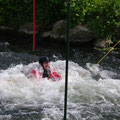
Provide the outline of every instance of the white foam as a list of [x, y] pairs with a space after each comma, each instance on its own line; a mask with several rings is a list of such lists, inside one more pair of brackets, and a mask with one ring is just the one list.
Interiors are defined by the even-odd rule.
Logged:
[[[65, 71], [65, 61], [58, 61], [54, 62], [51, 62], [51, 64], [52, 68], [56, 70], [62, 76], [62, 80], [57, 82], [52, 82], [49, 80], [45, 79], [41, 79], [39, 83], [34, 79], [28, 78], [30, 70], [38, 65], [38, 62], [34, 63], [30, 63], [30, 64], [25, 66], [21, 65], [17, 65], [11, 68], [5, 69], [7, 70], [2, 70], [0, 74], [0, 92], [1, 100], [5, 102], [3, 103], [6, 109], [15, 109], [20, 107], [37, 108], [41, 108], [43, 109], [42, 113], [44, 117], [42, 120], [48, 120], [52, 118], [56, 120], [58, 119], [62, 119], [63, 115], [64, 99], [64, 91]], [[69, 62], [69, 79], [68, 84], [69, 82], [68, 89], [68, 110], [69, 116], [71, 119], [71, 115], [77, 119], [79, 118], [83, 119], [80, 115], [83, 111], [81, 110], [88, 109], [83, 105], [88, 105], [92, 104], [93, 106], [96, 104], [100, 104], [100, 108], [103, 109], [102, 107], [108, 104], [111, 105], [115, 103], [116, 104], [120, 105], [120, 86], [119, 88], [120, 83], [120, 79], [112, 79], [111, 76], [115, 74], [110, 71], [108, 71], [100, 69], [99, 66], [93, 65], [89, 63], [86, 65], [87, 69], [85, 69], [77, 64], [72, 62]], [[100, 78], [97, 82], [93, 76], [98, 74], [100, 74]], [[89, 113], [89, 114], [93, 114], [94, 113]], [[7, 101], [9, 101], [9, 105], [8, 103]], [[90, 110], [86, 110], [88, 111], [90, 112]]]

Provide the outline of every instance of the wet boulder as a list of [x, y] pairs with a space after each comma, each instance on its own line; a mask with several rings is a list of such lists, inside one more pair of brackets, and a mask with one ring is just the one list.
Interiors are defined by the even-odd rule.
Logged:
[[66, 33], [66, 28], [67, 22], [64, 20], [63, 20], [56, 22], [53, 26], [52, 30], [52, 34], [57, 35], [62, 35]]
[[[79, 25], [71, 29], [70, 30], [70, 42], [75, 43], [84, 43], [89, 42], [95, 39], [95, 35], [94, 34], [90, 29], [85, 26], [81, 25]], [[51, 31], [45, 32], [41, 35], [43, 39], [44, 38], [50, 38], [50, 40], [54, 40], [59, 41], [57, 40], [64, 41], [65, 43], [66, 39], [66, 32], [67, 22], [63, 20], [56, 22], [53, 26], [52, 30]]]
[[73, 42], [84, 43], [89, 42], [95, 39], [94, 33], [88, 28], [87, 27], [82, 25], [79, 25], [75, 27], [70, 30], [70, 41]]
[[66, 26], [67, 22], [65, 20], [61, 20], [61, 21], [56, 22], [53, 26], [51, 31], [45, 32], [40, 36], [43, 38], [50, 38], [52, 40], [60, 40], [64, 41], [65, 39], [66, 30]]
[[105, 48], [110, 46], [111, 40], [107, 38], [105, 39], [97, 39], [94, 43], [94, 47], [99, 48]]

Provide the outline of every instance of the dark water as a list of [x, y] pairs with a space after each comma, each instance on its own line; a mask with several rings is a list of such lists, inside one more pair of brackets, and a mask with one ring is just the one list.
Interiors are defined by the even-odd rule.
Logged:
[[[44, 43], [41, 43], [37, 48], [35, 52], [32, 52], [32, 46], [24, 45], [1, 45], [0, 50], [0, 79], [1, 83], [0, 88], [0, 120], [62, 120], [63, 116], [64, 94], [64, 87], [65, 55], [66, 57], [65, 50], [65, 45], [60, 45]], [[120, 120], [120, 86], [119, 88], [120, 80], [120, 53], [115, 51], [110, 53], [97, 67], [96, 64], [103, 56], [106, 52], [99, 51], [89, 48], [83, 48], [71, 46], [70, 49], [69, 85], [68, 104], [68, 120]], [[43, 55], [47, 56], [51, 59], [53, 67], [60, 69], [59, 71], [63, 77], [62, 81], [56, 84], [48, 81], [42, 82], [41, 84], [37, 85], [32, 81], [23, 75], [32, 65], [37, 64], [38, 58]]]

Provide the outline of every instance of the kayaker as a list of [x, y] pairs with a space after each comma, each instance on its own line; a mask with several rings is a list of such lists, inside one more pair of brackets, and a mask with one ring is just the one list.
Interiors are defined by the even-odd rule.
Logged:
[[36, 78], [37, 79], [46, 78], [54, 80], [52, 81], [57, 81], [61, 80], [61, 76], [56, 72], [50, 68], [50, 62], [48, 57], [44, 56], [43, 56], [39, 58], [39, 64], [42, 66], [33, 70], [32, 71], [32, 76]]

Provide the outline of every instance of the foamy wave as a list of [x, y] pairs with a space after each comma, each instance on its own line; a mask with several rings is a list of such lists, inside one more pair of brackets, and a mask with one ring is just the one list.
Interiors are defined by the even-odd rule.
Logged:
[[[46, 79], [42, 79], [38, 82], [37, 83], [35, 79], [29, 78], [29, 74], [31, 70], [39, 65], [38, 62], [32, 63], [28, 65], [23, 66], [25, 65], [20, 64], [7, 69], [0, 72], [0, 98], [2, 102], [2, 104], [6, 110], [14, 110], [20, 108], [27, 108], [36, 110], [37, 109], [41, 109], [41, 113], [43, 117], [41, 118], [42, 120], [46, 119], [50, 119], [59, 120], [63, 118], [64, 98], [64, 93], [65, 71], [65, 61], [60, 61], [52, 62], [51, 63], [52, 68], [56, 70], [62, 76], [62, 80], [57, 82], [50, 82], [52, 81]], [[103, 70], [98, 66], [87, 63], [86, 68], [86, 69], [73, 62], [69, 62], [69, 66], [68, 97], [68, 114], [69, 120], [75, 120], [73, 119], [82, 120], [87, 120], [89, 117], [89, 120], [97, 120], [102, 119], [102, 116], [96, 117], [101, 114], [102, 111], [108, 113], [106, 114], [110, 114], [114, 108], [116, 114], [120, 113], [119, 108], [120, 110], [120, 86], [119, 88], [120, 83], [120, 79], [114, 79], [113, 80], [112, 75], [116, 74], [110, 71]], [[117, 104], [118, 109], [115, 109], [115, 108]], [[101, 112], [97, 112], [94, 110], [97, 110]], [[110, 107], [110, 111], [108, 110]]]

